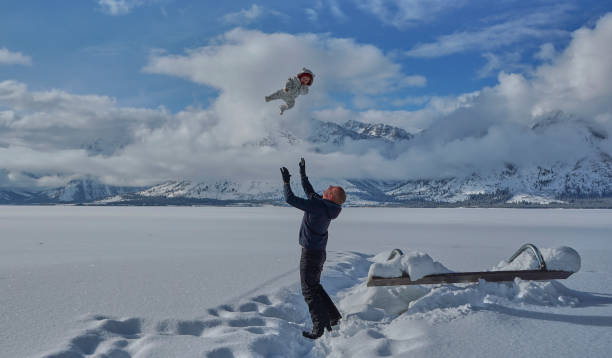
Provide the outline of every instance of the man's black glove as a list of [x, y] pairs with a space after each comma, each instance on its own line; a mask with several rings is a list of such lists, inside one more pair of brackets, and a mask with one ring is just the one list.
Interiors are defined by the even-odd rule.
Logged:
[[291, 176], [287, 168], [285, 167], [281, 167], [280, 170], [282, 175], [283, 181], [284, 183], [288, 183], [290, 182], [290, 178]]
[[305, 177], [306, 175], [305, 161], [303, 157], [302, 157], [299, 163], [300, 173], [301, 177]]

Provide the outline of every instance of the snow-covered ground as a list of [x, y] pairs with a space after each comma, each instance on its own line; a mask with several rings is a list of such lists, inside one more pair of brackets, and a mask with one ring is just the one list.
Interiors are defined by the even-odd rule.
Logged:
[[[297, 233], [301, 217], [296, 209], [276, 207], [248, 208], [190, 207], [50, 207], [0, 207], [0, 357], [325, 357], [367, 357], [388, 356], [433, 357], [608, 357], [612, 340], [612, 210], [417, 209], [347, 208], [332, 225], [323, 282], [344, 315], [341, 325], [314, 343], [301, 337], [301, 330], [310, 328], [308, 314], [299, 289]], [[481, 283], [476, 284], [367, 288], [365, 283], [374, 255], [395, 248], [423, 252], [453, 271], [489, 270], [527, 241], [545, 249], [568, 245], [580, 253], [581, 269], [567, 280], [547, 282]]]

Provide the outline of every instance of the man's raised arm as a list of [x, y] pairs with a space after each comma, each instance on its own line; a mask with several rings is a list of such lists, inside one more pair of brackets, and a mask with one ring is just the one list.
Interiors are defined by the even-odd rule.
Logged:
[[291, 189], [290, 182], [290, 173], [286, 167], [282, 167], [281, 172], [284, 184], [284, 191], [285, 201], [290, 205], [298, 209], [311, 213], [325, 213], [325, 209], [323, 205], [318, 201], [308, 200], [295, 196]]
[[301, 179], [302, 186], [307, 198], [311, 199], [312, 198], [316, 198], [321, 199], [321, 196], [315, 192], [311, 184], [308, 179], [307, 174], [306, 176], [305, 161], [302, 157], [299, 163]]

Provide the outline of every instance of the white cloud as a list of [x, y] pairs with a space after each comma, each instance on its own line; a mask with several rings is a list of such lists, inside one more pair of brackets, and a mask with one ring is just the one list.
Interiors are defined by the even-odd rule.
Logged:
[[[327, 105], [331, 92], [354, 96], [356, 101], [363, 101], [365, 97], [380, 95], [398, 87], [397, 82], [415, 83], [415, 79], [400, 73], [401, 66], [393, 62], [374, 46], [360, 44], [350, 39], [341, 39], [312, 34], [292, 35], [283, 33], [267, 34], [261, 32], [236, 29], [225, 34], [206, 47], [188, 51], [185, 55], [153, 55], [144, 71], [182, 77], [220, 90], [219, 96], [208, 111], [219, 121], [208, 134], [218, 145], [233, 148], [259, 141], [273, 131], [287, 126], [300, 127], [306, 125], [313, 105]], [[315, 79], [309, 95], [298, 98], [296, 107], [282, 117], [278, 116], [278, 102], [265, 103], [262, 98], [282, 87], [289, 76], [293, 76], [304, 66], [315, 72]], [[299, 147], [284, 148], [282, 154], [276, 152], [257, 161], [262, 163], [260, 170], [252, 165], [248, 170], [261, 172], [285, 156], [296, 155], [306, 149]], [[424, 81], [419, 78], [415, 78], [419, 85]]]
[[[612, 90], [612, 52], [608, 44], [612, 42], [612, 13], [599, 20], [594, 28], [583, 28], [573, 33], [571, 44], [549, 64], [539, 67], [528, 77], [518, 74], [500, 72], [497, 85], [466, 96], [461, 100], [431, 98], [423, 110], [404, 113], [400, 111], [377, 111], [354, 112], [343, 109], [316, 112], [316, 117], [322, 119], [336, 118], [341, 121], [352, 119], [374, 122], [390, 123], [406, 128], [424, 128], [422, 135], [405, 146], [398, 146], [393, 160], [370, 153], [359, 158], [360, 164], [367, 160], [369, 165], [377, 168], [378, 176], [409, 178], [437, 177], [485, 171], [491, 169], [500, 170], [506, 162], [522, 165], [551, 165], [557, 161], [571, 162], [584, 156], [591, 150], [587, 140], [584, 125], [572, 120], [578, 120], [601, 129], [608, 134], [612, 133], [612, 104], [609, 100]], [[541, 131], [535, 131], [530, 128], [542, 118], [560, 115], [567, 123]], [[609, 137], [598, 145], [600, 149], [611, 153], [612, 142]]]
[[371, 13], [384, 23], [400, 28], [417, 25], [417, 24], [430, 22], [438, 15], [449, 10], [462, 7], [468, 2], [464, 0], [455, 1], [441, 0], [356, 0], [359, 7], [364, 11]]
[[[235, 29], [223, 35], [210, 45], [202, 48], [190, 50], [184, 55], [153, 55], [144, 71], [173, 75], [222, 90], [217, 104], [226, 103], [233, 108], [240, 103], [258, 108], [262, 97], [284, 86], [287, 77], [294, 76], [304, 65], [315, 72], [315, 79], [310, 94], [299, 101], [303, 103], [311, 100], [324, 101], [329, 92], [342, 92], [352, 95], [376, 95], [397, 89], [399, 85], [422, 85], [425, 80], [422, 76], [407, 76], [401, 73], [401, 66], [394, 62], [379, 49], [370, 45], [360, 44], [351, 39], [334, 38], [324, 35], [307, 34], [295, 35], [281, 33], [267, 34], [257, 31], [249, 31], [242, 29]], [[252, 109], [244, 112], [248, 117], [252, 117]]]
[[337, 1], [338, 0], [328, 0], [328, 5], [332, 15], [337, 19], [341, 21], [345, 21], [347, 17]]
[[[340, 93], [357, 97], [383, 96], [405, 78], [399, 66], [377, 48], [350, 40], [312, 34], [293, 35], [236, 29], [221, 36], [207, 46], [178, 55], [158, 53], [151, 55], [147, 72], [176, 76], [219, 89], [219, 95], [208, 108], [188, 108], [175, 114], [159, 109], [120, 108], [112, 98], [101, 96], [78, 96], [56, 90], [37, 92], [16, 81], [0, 81], [0, 162], [11, 178], [24, 178], [18, 173], [34, 173], [36, 183], [56, 183], [64, 177], [57, 173], [92, 174], [114, 184], [149, 184], [179, 177], [196, 178], [278, 178], [278, 166], [294, 167], [298, 158], [305, 155], [317, 175], [341, 177], [408, 178], [449, 176], [489, 168], [500, 168], [505, 161], [517, 164], [540, 163], [577, 159], [587, 151], [587, 144], [574, 125], [560, 126], [549, 131], [535, 131], [530, 128], [539, 117], [559, 110], [574, 118], [582, 119], [612, 133], [612, 105], [609, 100], [612, 89], [612, 17], [612, 13], [599, 20], [594, 28], [583, 28], [573, 33], [571, 43], [554, 59], [533, 71], [531, 76], [500, 72], [497, 85], [457, 97], [430, 97], [420, 111], [356, 111], [334, 106], [329, 94]], [[308, 130], [311, 117], [338, 122], [353, 119], [397, 125], [412, 132], [423, 130], [419, 138], [390, 148], [358, 141], [350, 142], [338, 149], [317, 153], [309, 143], [285, 144], [280, 140], [277, 147], [254, 145], [284, 129], [296, 133]], [[276, 103], [264, 103], [263, 96], [283, 86], [287, 77], [296, 73], [303, 65], [310, 68], [317, 74], [310, 94], [299, 98], [295, 107], [283, 117], [278, 116]], [[115, 148], [99, 155], [83, 143]], [[601, 142], [602, 150], [612, 150], [611, 139]]]
[[554, 45], [551, 43], [545, 43], [540, 46], [539, 50], [534, 56], [535, 58], [540, 60], [547, 61], [552, 60], [557, 57], [558, 53], [557, 55]]
[[21, 65], [31, 65], [32, 61], [30, 56], [24, 55], [19, 52], [10, 52], [7, 48], [3, 47], [4, 48], [0, 48], [0, 65], [12, 65], [16, 64]]
[[479, 91], [458, 96], [441, 97], [437, 96], [431, 97], [426, 96], [420, 97], [407, 97], [403, 100], [399, 100], [398, 105], [425, 105], [422, 109], [413, 111], [399, 110], [372, 110], [356, 111], [347, 109], [341, 106], [330, 109], [318, 110], [312, 113], [314, 118], [319, 120], [341, 124], [351, 119], [366, 123], [383, 123], [399, 127], [411, 133], [418, 133], [431, 126], [433, 122], [454, 112], [461, 108], [467, 108], [472, 106], [475, 99], [480, 95]]
[[510, 72], [526, 72], [532, 69], [530, 66], [526, 65], [521, 62], [522, 57], [520, 52], [515, 51], [513, 52], [508, 52], [500, 54], [496, 54], [489, 52], [487, 52], [482, 55], [487, 61], [485, 65], [479, 70], [477, 74], [480, 79], [494, 75], [501, 71]]
[[133, 108], [120, 108], [116, 106], [114, 99], [104, 96], [88, 95], [74, 95], [58, 90], [34, 92], [29, 90], [25, 84], [14, 81], [2, 81], [0, 85], [0, 108], [6, 108], [0, 111], [0, 138], [3, 168], [14, 171], [41, 172], [43, 182], [48, 174], [62, 172], [71, 173], [92, 174], [102, 176], [123, 171], [123, 179], [129, 177], [130, 168], [126, 166], [114, 168], [93, 165], [93, 161], [99, 161], [95, 157], [108, 158], [118, 155], [124, 147], [137, 142], [137, 133], [145, 128], [156, 128], [174, 118], [163, 109], [156, 110]]
[[102, 11], [110, 15], [116, 16], [125, 15], [129, 14], [132, 10], [138, 7], [153, 3], [161, 0], [97, 0], [99, 6]]
[[595, 28], [580, 28], [572, 34], [572, 40], [567, 48], [550, 64], [546, 64], [537, 70], [537, 79], [533, 86], [541, 100], [533, 111], [537, 112], [560, 109], [569, 113], [575, 113], [588, 118], [593, 118], [604, 113], [612, 113], [612, 105], [610, 99], [612, 91], [612, 62], [612, 12], [599, 19]]
[[290, 19], [289, 16], [279, 11], [271, 9], [267, 9], [261, 6], [256, 4], [252, 4], [250, 8], [246, 9], [241, 9], [240, 11], [229, 13], [223, 16], [222, 19], [223, 22], [230, 25], [237, 25], [244, 26], [254, 22], [261, 18], [265, 16], [273, 16], [282, 21], [286, 22]]
[[319, 21], [318, 20], [318, 13], [315, 9], [307, 8], [305, 11], [306, 15], [310, 21], [315, 22]]
[[398, 86], [402, 87], [406, 86], [411, 87], [423, 87], [426, 85], [427, 81], [425, 77], [420, 75], [412, 75], [414, 76], [409, 76], [405, 77], [399, 81], [398, 82]]
[[[612, 50], [608, 45], [612, 40], [612, 13], [599, 20], [595, 28], [582, 28], [573, 33], [571, 43], [552, 63], [539, 67], [528, 79], [519, 74], [500, 73], [497, 86], [484, 89], [472, 99], [470, 104], [434, 121], [426, 130], [430, 134], [428, 144], [426, 140], [420, 147], [421, 153], [431, 161], [448, 168], [456, 167], [493, 166], [507, 161], [522, 164], [531, 162], [550, 163], [556, 160], [572, 160], [584, 155], [589, 148], [575, 125], [565, 125], [548, 132], [536, 133], [529, 128], [541, 117], [563, 112], [567, 118], [575, 118], [595, 123], [606, 131], [612, 134], [612, 103], [609, 99], [612, 92], [612, 85], [608, 80], [612, 75]], [[602, 149], [611, 148], [609, 138], [600, 144]], [[434, 170], [424, 164], [423, 171]], [[415, 154], [408, 151], [405, 158]]]
[[418, 44], [404, 53], [410, 57], [422, 57], [427, 58], [444, 56], [474, 50], [491, 50], [496, 49], [530, 39], [541, 39], [553, 37], [567, 36], [566, 31], [550, 28], [567, 9], [561, 6], [548, 11], [536, 12], [508, 21], [472, 31], [464, 31], [438, 37], [435, 42]]
[[240, 11], [227, 14], [223, 16], [223, 22], [230, 24], [236, 24], [245, 25], [250, 23], [254, 21], [263, 15], [264, 11], [262, 7], [255, 4], [251, 4], [253, 5], [248, 9], [241, 9]]
[[[162, 109], [118, 108], [113, 98], [93, 95], [79, 96], [56, 90], [33, 92], [23, 83], [12, 81], [0, 82], [0, 108], [7, 109], [0, 111], [0, 160], [5, 168], [16, 174], [21, 170], [39, 174], [38, 183], [57, 182], [57, 173], [93, 174], [113, 183], [152, 183], [179, 177], [276, 177], [278, 166], [306, 151], [302, 146], [274, 148], [253, 145], [288, 126], [298, 131], [314, 104], [326, 104], [329, 92], [342, 92], [356, 96], [378, 95], [395, 86], [396, 81], [420, 84], [423, 79], [403, 75], [397, 65], [375, 47], [356, 43], [352, 40], [311, 34], [298, 35], [272, 34], [236, 29], [216, 39], [208, 46], [187, 51], [184, 55], [169, 55], [159, 51], [152, 53], [146, 71], [179, 76], [220, 90], [219, 97], [206, 109], [188, 108], [176, 114], [171, 114]], [[287, 77], [297, 74], [303, 65], [311, 68], [317, 77], [309, 95], [298, 99], [296, 107], [281, 118], [278, 114], [277, 103], [264, 103], [263, 96], [283, 87]]]
[[389, 102], [394, 106], [398, 107], [407, 106], [422, 106], [429, 102], [430, 98], [429, 96], [407, 96], [402, 98], [394, 99], [393, 99]]

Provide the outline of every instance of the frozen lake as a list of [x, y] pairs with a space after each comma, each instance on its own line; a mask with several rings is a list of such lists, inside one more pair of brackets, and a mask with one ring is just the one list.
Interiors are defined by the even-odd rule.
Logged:
[[[0, 206], [0, 357], [38, 357], [59, 348], [75, 334], [88, 328], [90, 315], [105, 315], [115, 317], [142, 317], [150, 320], [189, 319], [206, 316], [209, 308], [240, 301], [245, 298], [295, 284], [299, 279], [297, 268], [299, 253], [297, 238], [301, 215], [296, 209], [277, 207], [245, 208], [209, 207], [144, 207]], [[531, 242], [540, 247], [572, 246], [582, 257], [582, 270], [563, 283], [575, 290], [612, 295], [612, 210], [427, 209], [346, 208], [330, 228], [328, 251], [333, 254], [354, 252], [371, 255], [398, 247], [426, 252], [455, 271], [472, 271], [488, 269], [509, 256], [524, 243]], [[601, 312], [611, 314], [609, 306]]]

